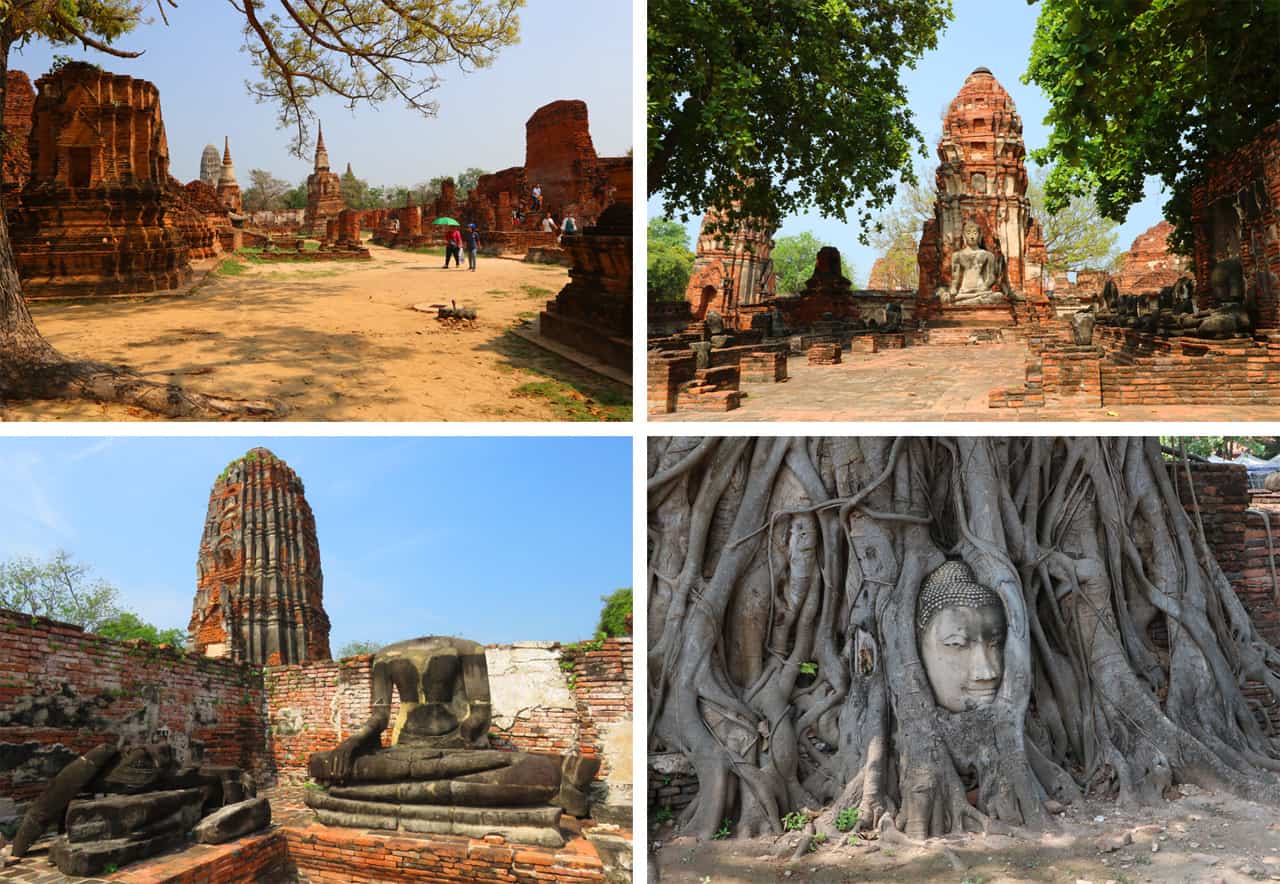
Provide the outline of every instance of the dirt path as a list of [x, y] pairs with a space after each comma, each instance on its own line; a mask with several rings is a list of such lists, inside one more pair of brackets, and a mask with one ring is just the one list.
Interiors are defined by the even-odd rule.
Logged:
[[[246, 264], [237, 275], [215, 274], [188, 296], [96, 302], [32, 303], [32, 311], [43, 334], [64, 353], [128, 366], [155, 380], [173, 380], [193, 390], [249, 398], [276, 397], [288, 405], [290, 420], [354, 421], [629, 419], [630, 389], [602, 379], [507, 332], [514, 324], [532, 319], [568, 280], [566, 268], [482, 257], [477, 272], [443, 268], [442, 257], [371, 247], [371, 262]], [[6, 419], [103, 420], [148, 418], [136, 410], [85, 403], [6, 403]], [[476, 308], [479, 318], [475, 329], [449, 329], [412, 305], [452, 301]]]
[[1239, 882], [1280, 879], [1280, 815], [1275, 808], [1182, 786], [1190, 795], [1154, 808], [1122, 813], [1113, 802], [1085, 802], [1058, 816], [1061, 831], [1037, 836], [969, 835], [962, 838], [933, 839], [918, 847], [863, 841], [854, 846], [826, 844], [796, 861], [789, 860], [800, 838], [794, 834], [772, 839], [710, 841], [700, 845], [685, 837], [666, 841], [649, 858], [650, 880], [669, 884], [745, 884], [757, 882], [811, 882], [829, 884], [852, 882], [932, 882], [954, 884], [1008, 884], [1012, 882], [1041, 882], [1138, 884], [1142, 882]]

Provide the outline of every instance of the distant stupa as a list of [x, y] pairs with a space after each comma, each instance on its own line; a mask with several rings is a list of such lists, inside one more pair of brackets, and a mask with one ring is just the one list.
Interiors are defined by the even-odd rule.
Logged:
[[314, 518], [304, 496], [303, 484], [291, 468], [265, 448], [255, 448], [228, 466], [213, 484], [198, 556], [196, 593], [189, 630], [189, 647], [205, 655], [261, 665], [283, 665], [330, 658], [329, 621], [322, 604], [323, 581]]
[[203, 150], [200, 167], [200, 180], [211, 187], [216, 187], [222, 172], [222, 158], [216, 146], [208, 143]]

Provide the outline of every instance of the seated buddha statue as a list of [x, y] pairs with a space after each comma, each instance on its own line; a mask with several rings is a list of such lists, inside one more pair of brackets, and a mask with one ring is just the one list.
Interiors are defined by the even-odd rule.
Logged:
[[972, 222], [966, 222], [963, 228], [964, 247], [953, 254], [951, 268], [952, 272], [951, 301], [956, 304], [971, 303], [987, 303], [1000, 298], [991, 291], [998, 278], [996, 256], [980, 246], [980, 229]]
[[[313, 753], [309, 760], [309, 773], [325, 790], [307, 790], [306, 803], [318, 811], [322, 823], [480, 836], [487, 833], [514, 834], [514, 839], [559, 846], [564, 841], [553, 831], [561, 809], [579, 817], [587, 814], [586, 788], [599, 767], [599, 759], [526, 753], [489, 748], [490, 692], [484, 647], [466, 639], [432, 636], [403, 641], [382, 648], [374, 655], [372, 669], [372, 716], [334, 750]], [[394, 722], [390, 716], [393, 688], [400, 700]], [[382, 734], [391, 727], [391, 748], [382, 748]], [[505, 808], [504, 815], [479, 809]]]

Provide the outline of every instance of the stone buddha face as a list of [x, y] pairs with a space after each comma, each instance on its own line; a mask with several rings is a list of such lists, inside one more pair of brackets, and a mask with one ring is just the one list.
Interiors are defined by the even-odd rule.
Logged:
[[930, 574], [922, 586], [917, 606], [917, 625], [921, 657], [938, 705], [951, 712], [959, 712], [992, 703], [1003, 677], [1003, 653], [1006, 631], [1004, 608], [998, 595], [977, 582], [968, 566], [963, 562], [949, 561]]
[[967, 249], [977, 249], [979, 244], [980, 234], [977, 226], [971, 223], [966, 223], [963, 229], [963, 240]]

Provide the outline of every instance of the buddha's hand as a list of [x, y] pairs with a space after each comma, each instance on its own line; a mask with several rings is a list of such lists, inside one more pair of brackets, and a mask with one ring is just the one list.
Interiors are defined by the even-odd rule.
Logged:
[[332, 751], [330, 767], [333, 780], [340, 783], [344, 782], [352, 771], [354, 758], [361, 747], [361, 740], [356, 737], [351, 737], [341, 743], [337, 748]]
[[476, 742], [487, 733], [490, 722], [490, 703], [482, 701], [472, 701], [469, 707], [468, 714], [459, 724], [459, 729], [467, 742]]

